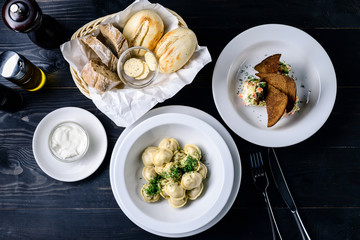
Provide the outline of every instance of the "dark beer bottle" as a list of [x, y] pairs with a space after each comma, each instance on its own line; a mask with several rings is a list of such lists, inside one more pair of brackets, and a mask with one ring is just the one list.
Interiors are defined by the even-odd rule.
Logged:
[[2, 10], [2, 14], [5, 24], [11, 29], [16, 32], [27, 33], [28, 37], [36, 44], [41, 47], [47, 49], [52, 49], [57, 48], [66, 41], [66, 35], [62, 27], [56, 20], [51, 17], [47, 15], [43, 14], [38, 4], [33, 0], [6, 0]]

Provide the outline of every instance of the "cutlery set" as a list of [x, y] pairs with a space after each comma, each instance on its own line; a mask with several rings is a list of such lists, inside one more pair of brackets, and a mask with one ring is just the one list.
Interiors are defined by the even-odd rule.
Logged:
[[[268, 157], [270, 169], [276, 186], [278, 189], [284, 201], [290, 210], [296, 222], [298, 228], [300, 232], [302, 239], [307, 240], [311, 240], [304, 226], [300, 217], [296, 206], [286, 182], [285, 178], [282, 171], [277, 157], [274, 148], [268, 148]], [[282, 239], [282, 237], [275, 219], [271, 205], [268, 197], [267, 190], [269, 185], [269, 181], [267, 175], [261, 153], [256, 153], [254, 154], [250, 154], [251, 170], [254, 183], [257, 189], [261, 191], [265, 199], [270, 220], [272, 231], [272, 235], [273, 239]]]

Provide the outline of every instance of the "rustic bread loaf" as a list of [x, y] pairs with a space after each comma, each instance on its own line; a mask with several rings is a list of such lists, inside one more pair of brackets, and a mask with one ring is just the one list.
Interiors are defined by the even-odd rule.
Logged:
[[192, 56], [197, 46], [197, 40], [196, 36], [193, 31], [187, 28], [182, 28], [180, 27], [169, 32], [164, 35], [158, 43], [154, 51], [155, 55], [159, 62], [159, 67], [161, 72], [166, 73], [171, 73], [176, 71], [185, 65]]
[[[123, 30], [123, 34], [128, 41], [130, 47], [137, 46], [148, 48], [149, 50], [153, 50], [158, 42], [162, 36], [164, 32], [164, 24], [160, 16], [155, 12], [151, 10], [141, 10], [133, 15], [126, 23]], [[140, 55], [144, 55], [146, 52], [140, 52]]]
[[118, 58], [114, 55], [110, 49], [106, 47], [103, 43], [94, 36], [92, 35], [89, 35], [82, 37], [81, 40], [84, 44], [91, 48], [101, 60], [103, 64], [104, 64], [112, 71], [116, 71], [117, 67]]
[[89, 87], [92, 87], [97, 89], [103, 92], [111, 89], [120, 84], [121, 82], [117, 74], [108, 69], [105, 65], [98, 61], [90, 60], [83, 68], [81, 73], [83, 80], [87, 83]]
[[99, 25], [99, 28], [101, 33], [104, 37], [106, 42], [105, 42], [111, 49], [115, 55], [119, 58], [122, 52], [128, 49], [128, 43], [126, 39], [122, 33], [116, 27], [109, 23], [107, 24], [103, 24]]

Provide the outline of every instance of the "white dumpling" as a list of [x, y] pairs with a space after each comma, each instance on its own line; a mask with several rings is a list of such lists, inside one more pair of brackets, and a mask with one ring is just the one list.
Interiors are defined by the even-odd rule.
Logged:
[[159, 148], [154, 154], [153, 158], [153, 162], [155, 166], [162, 166], [162, 165], [167, 163], [170, 162], [173, 156], [173, 152], [167, 149]]
[[173, 156], [173, 160], [174, 162], [178, 162], [185, 158], [186, 158], [187, 155], [186, 154], [183, 150], [178, 150], [180, 151], [176, 151]]
[[199, 162], [199, 169], [196, 171], [199, 172], [202, 176], [202, 178], [205, 179], [207, 174], [207, 168], [203, 163]]
[[142, 160], [144, 165], [147, 166], [154, 166], [153, 161], [153, 157], [154, 153], [158, 150], [158, 147], [150, 146], [151, 147], [147, 147], [142, 154]]
[[188, 155], [189, 155], [194, 158], [198, 160], [202, 159], [201, 158], [201, 151], [199, 147], [193, 144], [186, 144], [184, 147], [184, 152]]
[[166, 163], [163, 169], [162, 173], [162, 177], [168, 179], [179, 179], [181, 176], [182, 172], [177, 171], [177, 163], [173, 162], [168, 162], [170, 163]]
[[168, 199], [170, 196], [166, 193], [165, 189], [166, 185], [167, 184], [169, 180], [165, 179], [163, 179], [159, 181], [159, 184], [160, 194], [163, 198]]
[[155, 171], [158, 175], [162, 175], [164, 167], [165, 167], [165, 163], [164, 165], [158, 166], [156, 166], [154, 167]]
[[167, 195], [168, 195], [172, 198], [176, 200], [177, 199], [181, 199], [185, 197], [185, 189], [181, 187], [180, 183], [178, 182], [170, 181], [166, 184], [165, 189], [165, 191]]
[[154, 178], [158, 175], [157, 174], [154, 167], [146, 166], [143, 169], [142, 174], [145, 180], [148, 182], [150, 181], [150, 179]]
[[200, 167], [200, 161], [193, 158], [189, 155], [179, 161], [180, 166], [185, 169], [187, 169], [186, 173], [187, 172], [192, 171], [197, 171]]
[[171, 207], [175, 208], [179, 208], [184, 206], [187, 202], [187, 198], [188, 199], [186, 195], [184, 198], [178, 199], [174, 199], [170, 197], [168, 200], [169, 203]]
[[160, 142], [158, 147], [161, 148], [168, 149], [174, 153], [176, 151], [180, 149], [179, 144], [177, 140], [173, 138], [165, 138]]
[[194, 200], [200, 196], [203, 190], [203, 184], [202, 182], [199, 186], [191, 190], [189, 190], [187, 191], [187, 195], [190, 200]]
[[141, 190], [141, 194], [145, 202], [155, 202], [159, 200], [160, 196], [160, 194], [159, 193], [153, 194], [149, 194], [147, 190], [150, 185], [151, 184], [144, 184]]
[[201, 184], [202, 180], [202, 175], [197, 172], [193, 171], [191, 172], [186, 173], [182, 176], [181, 183], [181, 187], [187, 190], [192, 190], [192, 189], [197, 187]]

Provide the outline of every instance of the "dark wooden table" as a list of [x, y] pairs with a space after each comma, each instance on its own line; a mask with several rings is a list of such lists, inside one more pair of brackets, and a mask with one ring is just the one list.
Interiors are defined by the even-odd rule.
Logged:
[[[118, 206], [113, 196], [109, 179], [109, 168], [110, 158], [115, 142], [124, 129], [117, 126], [96, 108], [94, 104], [77, 89], [72, 79], [68, 65], [59, 50], [45, 50], [34, 45], [26, 35], [11, 31], [0, 21], [0, 51], [13, 50], [22, 54], [46, 72], [49, 80], [43, 90], [32, 93], [18, 88], [4, 79], [0, 79], [0, 83], [15, 88], [23, 95], [26, 104], [21, 111], [11, 114], [0, 110], [0, 239], [69, 239], [73, 238], [96, 239], [114, 238], [119, 239], [156, 239], [160, 238], [139, 228], [127, 218]], [[283, 170], [305, 226], [312, 239], [360, 239], [360, 82], [357, 76], [360, 59], [360, 1], [340, 0], [316, 1], [309, 0], [269, 1], [192, 0], [172, 1], [159, 0], [158, 2], [180, 14], [197, 35], [200, 45], [207, 46], [214, 60], [199, 72], [192, 84], [185, 87], [174, 97], [156, 106], [175, 105], [186, 105], [200, 109], [212, 115], [225, 125], [217, 111], [213, 99], [211, 86], [213, 69], [218, 56], [229, 41], [244, 30], [261, 24], [278, 23], [290, 25], [301, 29], [313, 36], [325, 49], [333, 62], [337, 77], [337, 96], [334, 108], [328, 120], [318, 132], [308, 139], [293, 146], [281, 148], [277, 150]], [[65, 183], [52, 179], [41, 170], [34, 159], [32, 148], [32, 139], [35, 128], [44, 116], [56, 109], [67, 106], [81, 107], [96, 115], [105, 127], [109, 143], [105, 159], [100, 167], [93, 175], [79, 182]], [[264, 201], [260, 193], [254, 188], [249, 169], [249, 153], [257, 151], [266, 153], [267, 149], [252, 144], [239, 137], [228, 128], [239, 149], [243, 170], [241, 185], [237, 198], [230, 211], [220, 222], [210, 229], [191, 238], [198, 239], [219, 239], [225, 236], [236, 239], [271, 239], [271, 230]], [[62, 24], [69, 36], [88, 21], [125, 9], [132, 1], [121, 0], [103, 1], [93, 0], [55, 0], [38, 2], [43, 12], [52, 16]], [[269, 194], [280, 229], [285, 239], [301, 239], [295, 224], [272, 181]]]

